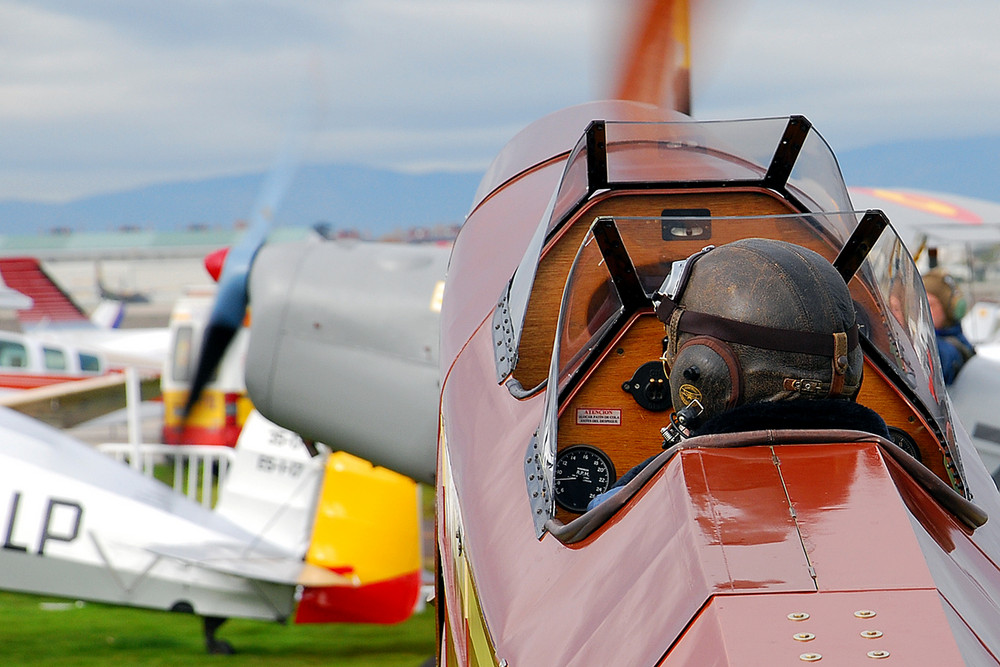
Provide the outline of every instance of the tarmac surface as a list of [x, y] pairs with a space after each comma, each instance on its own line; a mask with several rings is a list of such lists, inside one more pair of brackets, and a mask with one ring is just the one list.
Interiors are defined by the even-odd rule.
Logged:
[[163, 258], [147, 257], [143, 258], [95, 261], [91, 260], [69, 260], [47, 261], [42, 264], [52, 277], [85, 311], [90, 312], [100, 302], [99, 281], [109, 290], [126, 294], [141, 294], [149, 300], [145, 303], [129, 303], [126, 308], [126, 315], [122, 327], [137, 328], [167, 326], [171, 310], [177, 299], [192, 290], [214, 290], [215, 284], [205, 268], [202, 258]]

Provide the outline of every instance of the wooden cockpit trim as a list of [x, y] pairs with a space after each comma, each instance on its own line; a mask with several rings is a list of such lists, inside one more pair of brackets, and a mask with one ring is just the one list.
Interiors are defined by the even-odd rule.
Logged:
[[[525, 388], [536, 387], [546, 380], [563, 288], [577, 251], [591, 223], [598, 217], [658, 217], [666, 209], [706, 209], [714, 216], [780, 216], [796, 213], [791, 204], [774, 192], [761, 188], [741, 187], [730, 190], [614, 191], [594, 198], [565, 225], [548, 245], [539, 263], [525, 318], [513, 377]], [[671, 241], [670, 247], [675, 259], [682, 259], [710, 244], [720, 245], [744, 238], [756, 236], [782, 239], [812, 249], [833, 262], [837, 249], [815, 229], [775, 222], [770, 228], [720, 225], [707, 240], [694, 239]], [[637, 266], [642, 264], [642, 257], [633, 257]]]

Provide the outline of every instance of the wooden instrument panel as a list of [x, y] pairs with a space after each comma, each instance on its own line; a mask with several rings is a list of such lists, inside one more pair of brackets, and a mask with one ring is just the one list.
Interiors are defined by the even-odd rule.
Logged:
[[[616, 479], [646, 459], [662, 451], [661, 429], [669, 424], [670, 411], [655, 412], [642, 408], [622, 386], [643, 363], [657, 360], [662, 353], [663, 325], [651, 312], [638, 316], [615, 342], [578, 387], [560, 414], [557, 453], [575, 445], [585, 444], [600, 449], [613, 463]], [[922, 463], [943, 480], [948, 481], [942, 451], [938, 441], [919, 413], [878, 370], [870, 361], [866, 358], [863, 384], [857, 401], [881, 415], [888, 426], [899, 428], [912, 438], [918, 449]], [[578, 514], [558, 506], [556, 518], [565, 523], [577, 518]]]
[[[524, 388], [537, 387], [547, 376], [563, 290], [577, 252], [591, 223], [601, 216], [657, 218], [666, 210], [707, 210], [714, 219], [707, 237], [664, 240], [657, 224], [640, 229], [651, 238], [626, 238], [629, 255], [637, 267], [667, 267], [669, 262], [685, 258], [708, 245], [721, 245], [744, 238], [757, 237], [780, 239], [812, 249], [832, 262], [837, 251], [818, 229], [799, 218], [766, 218], [756, 221], [717, 219], [728, 216], [780, 216], [794, 212], [786, 201], [771, 192], [753, 187], [728, 190], [664, 192], [618, 191], [596, 198], [549, 244], [540, 262], [529, 302], [514, 375]], [[652, 313], [637, 315], [578, 385], [560, 413], [557, 452], [582, 444], [597, 448], [609, 457], [616, 479], [646, 459], [662, 451], [661, 429], [670, 423], [670, 410], [652, 411], [642, 407], [623, 386], [642, 365], [660, 359], [665, 329]], [[857, 401], [879, 413], [889, 426], [905, 431], [919, 450], [921, 461], [941, 479], [948, 481], [942, 448], [921, 415], [866, 358], [865, 378]], [[571, 309], [581, 321], [570, 326], [585, 327], [589, 293], [606, 290], [606, 278], [597, 274], [579, 278]], [[856, 281], [851, 283], [853, 297], [870, 309], [872, 297]], [[567, 523], [579, 514], [559, 506], [556, 517]]]

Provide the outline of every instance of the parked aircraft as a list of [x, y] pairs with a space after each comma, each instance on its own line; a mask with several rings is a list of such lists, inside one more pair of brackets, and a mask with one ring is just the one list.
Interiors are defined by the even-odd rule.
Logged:
[[859, 209], [876, 208], [884, 210], [913, 255], [923, 254], [927, 249], [943, 246], [968, 243], [989, 244], [1000, 244], [1000, 203], [948, 193], [922, 190], [897, 188], [863, 187], [849, 187], [851, 199]]
[[95, 265], [95, 278], [99, 295], [102, 302], [112, 302], [120, 304], [135, 303], [149, 303], [149, 296], [145, 293], [133, 290], [114, 289], [110, 288], [105, 284], [100, 262]]
[[[72, 380], [90, 378], [107, 373], [110, 367], [99, 350], [86, 349], [75, 342], [47, 342], [35, 337], [15, 332], [0, 332], [0, 391], [40, 387]], [[4, 279], [12, 279], [16, 282], [27, 273], [17, 270], [30, 264], [40, 269], [35, 259], [10, 259], [0, 259], [0, 309], [11, 309], [40, 316], [44, 312], [60, 312], [64, 310], [60, 302], [73, 306], [72, 314], [76, 317], [86, 319], [82, 312], [50, 281], [42, 288], [37, 281], [21, 281], [22, 292], [7, 285]], [[53, 298], [53, 289], [59, 296]]]
[[43, 342], [35, 337], [12, 332], [0, 331], [0, 389], [11, 390], [33, 388], [103, 375], [109, 371], [108, 364], [99, 352], [80, 349], [72, 345]]
[[410, 616], [420, 589], [420, 552], [417, 492], [412, 481], [343, 453], [311, 456], [299, 438], [256, 415], [241, 442], [214, 511], [209, 510], [148, 477], [43, 424], [0, 407], [0, 459], [0, 478], [7, 493], [0, 506], [4, 539], [0, 557], [0, 585], [2, 589], [140, 607], [187, 612], [203, 616], [207, 647], [210, 652], [228, 652], [232, 649], [214, 633], [228, 617], [305, 622], [396, 622]]
[[30, 298], [31, 307], [18, 309], [18, 318], [25, 333], [45, 344], [72, 345], [99, 355], [111, 366], [123, 367], [130, 366], [158, 373], [166, 357], [168, 341], [167, 328], [116, 329], [121, 320], [123, 304], [119, 302], [105, 301], [89, 317], [47, 273], [35, 257], [0, 258], [0, 276], [5, 284]]
[[74, 328], [115, 328], [120, 324], [123, 311], [116, 299], [105, 299], [92, 314], [88, 315], [56, 282], [35, 257], [0, 257], [0, 275], [5, 283], [29, 297], [28, 304], [18, 308], [18, 320], [25, 330], [48, 326]]
[[[363, 421], [389, 418], [411, 382], [421, 391], [441, 378], [436, 472], [439, 664], [513, 665], [858, 663], [887, 657], [901, 664], [995, 664], [1000, 658], [996, 613], [1000, 603], [1000, 495], [960, 423], [954, 418], [938, 364], [924, 291], [912, 259], [879, 210], [855, 214], [835, 156], [803, 117], [699, 123], [672, 110], [686, 106], [670, 94], [684, 54], [685, 3], [649, 2], [635, 24], [660, 48], [635, 50], [643, 86], [624, 85], [617, 100], [580, 105], [541, 119], [514, 137], [486, 173], [450, 257], [440, 319], [439, 376], [423, 379], [413, 364], [422, 333], [399, 307], [370, 330], [346, 316], [359, 302], [338, 303], [328, 289], [357, 276], [335, 273], [336, 245], [266, 246], [222, 276], [231, 291], [216, 306], [230, 322], [243, 310], [248, 273], [254, 314], [246, 386], [260, 412], [310, 437], [328, 439], [384, 465], [427, 478], [426, 458], [368, 438]], [[859, 431], [778, 429], [686, 438], [665, 396], [664, 325], [655, 314], [665, 286], [684, 280], [678, 263], [703, 248], [749, 237], [779, 238], [811, 249], [830, 260], [848, 283], [861, 321], [864, 380], [857, 401], [882, 415], [894, 440]], [[344, 378], [347, 393], [373, 387], [378, 402], [365, 412], [340, 411], [332, 378]], [[591, 510], [585, 505], [626, 470], [652, 456], [654, 461], [610, 500]], [[380, 342], [394, 338], [409, 352], [391, 356], [396, 374], [385, 376]], [[431, 418], [422, 413], [408, 427], [418, 437]], [[406, 293], [410, 272], [391, 287]]]
[[174, 304], [168, 326], [170, 333], [170, 349], [161, 374], [163, 406], [163, 442], [171, 444], [201, 444], [234, 446], [253, 407], [246, 393], [244, 378], [245, 359], [248, 342], [248, 329], [242, 327], [221, 359], [214, 374], [206, 383], [197, 402], [185, 418], [185, 411], [209, 314], [215, 294], [214, 289], [187, 293]]
[[[138, 373], [137, 383], [143, 400], [155, 398], [159, 393], [158, 376], [164, 353], [158, 349], [167, 330], [117, 330], [123, 313], [121, 303], [102, 302], [89, 317], [58, 285], [35, 258], [0, 258], [0, 307], [4, 307], [4, 293], [19, 295], [7, 305], [16, 310], [23, 332], [0, 331], [0, 404], [61, 428], [69, 427], [125, 407], [127, 390], [126, 370], [133, 367]], [[11, 288], [5, 281], [18, 285], [18, 291]]]

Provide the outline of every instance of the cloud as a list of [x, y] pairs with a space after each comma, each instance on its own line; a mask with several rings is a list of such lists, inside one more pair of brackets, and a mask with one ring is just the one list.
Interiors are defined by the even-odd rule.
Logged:
[[754, 11], [746, 11], [725, 50], [732, 54], [702, 81], [703, 109], [723, 116], [737, 111], [754, 115], [773, 113], [806, 113], [839, 148], [924, 136], [963, 137], [1000, 133], [1000, 120], [991, 111], [1000, 101], [1000, 82], [992, 74], [1000, 65], [1000, 50], [995, 45], [994, 26], [1000, 24], [1000, 4], [989, 2], [969, 2], [960, 6], [922, 1], [865, 3], [854, 1], [814, 7], [778, 0], [755, 3]]
[[[596, 0], [283, 0], [173, 0], [169, 3], [53, 0], [0, 0], [0, 21], [9, 29], [0, 45], [0, 197], [59, 200], [161, 180], [262, 170], [273, 160], [303, 105], [319, 110], [304, 159], [314, 162], [349, 162], [414, 169], [432, 165], [482, 169], [515, 131], [542, 114], [592, 98], [609, 28]], [[704, 118], [805, 113], [838, 149], [902, 137], [1000, 135], [993, 109], [1000, 100], [1000, 85], [992, 80], [1000, 59], [990, 27], [1000, 24], [1000, 5], [983, 0], [955, 5], [925, 2], [845, 2], [830, 6], [770, 0], [747, 5], [729, 1], [716, 12], [709, 39], [695, 44], [695, 112]]]

